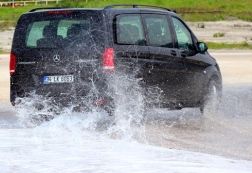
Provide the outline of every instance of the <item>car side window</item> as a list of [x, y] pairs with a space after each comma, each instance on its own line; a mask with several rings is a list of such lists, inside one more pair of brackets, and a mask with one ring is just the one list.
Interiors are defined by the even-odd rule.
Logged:
[[140, 15], [118, 15], [116, 19], [116, 41], [118, 44], [143, 45], [145, 44], [145, 38], [142, 24], [141, 17]]
[[144, 17], [144, 18], [146, 25], [147, 33], [149, 40], [149, 45], [152, 46], [165, 47], [172, 48], [173, 46], [173, 41], [169, 25], [167, 18], [165, 15], [148, 15]]
[[184, 24], [178, 19], [174, 17], [172, 17], [172, 19], [176, 35], [178, 44], [178, 47], [179, 49], [194, 50], [194, 47], [192, 37], [190, 32]]

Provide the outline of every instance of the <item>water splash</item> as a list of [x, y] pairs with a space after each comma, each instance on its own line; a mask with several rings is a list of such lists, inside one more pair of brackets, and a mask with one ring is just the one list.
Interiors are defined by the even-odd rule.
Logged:
[[[89, 111], [82, 111], [78, 113], [74, 113], [75, 104], [72, 104], [65, 107], [58, 106], [55, 104], [50, 104], [54, 101], [52, 99], [37, 95], [33, 93], [28, 97], [17, 100], [16, 112], [20, 122], [24, 127], [35, 127], [39, 125], [43, 126], [45, 120], [52, 120], [48, 123], [63, 124], [69, 122], [69, 124], [71, 119], [75, 119], [79, 116], [82, 122], [79, 127], [88, 130], [92, 130], [103, 131], [103, 133], [113, 138], [128, 139], [126, 140], [137, 139], [143, 141], [144, 137], [143, 114], [144, 116], [144, 99], [141, 86], [139, 84], [139, 79], [136, 79], [134, 74], [127, 74], [119, 72], [110, 76], [109, 87], [112, 88], [113, 93], [107, 93], [114, 98], [115, 106], [114, 116], [110, 116], [103, 110], [91, 104], [91, 96], [95, 94], [95, 93], [88, 94], [83, 100], [89, 107]], [[91, 92], [98, 92], [95, 90], [91, 90]]]

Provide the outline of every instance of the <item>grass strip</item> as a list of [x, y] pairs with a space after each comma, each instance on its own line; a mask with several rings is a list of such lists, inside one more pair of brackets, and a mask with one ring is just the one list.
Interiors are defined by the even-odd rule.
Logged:
[[250, 21], [252, 21], [252, 0], [185, 0], [136, 0], [87, 0], [83, 1], [79, 0], [71, 1], [67, 0], [63, 0], [60, 5], [70, 7], [68, 6], [75, 7], [86, 7], [90, 8], [95, 7], [103, 7], [107, 5], [116, 4], [140, 4], [151, 5], [169, 8], [171, 9], [175, 9], [185, 20], [190, 21], [211, 21], [222, 20], [233, 19], [235, 18]]
[[[252, 21], [252, 0], [209, 0], [205, 1], [199, 0], [171, 0], [167, 1], [161, 0], [138, 0], [137, 2], [134, 0], [84, 0], [76, 0], [74, 1], [64, 0], [57, 6], [66, 7], [86, 7], [90, 8], [97, 7], [102, 7], [113, 4], [142, 4], [151, 5], [169, 8], [171, 9], [175, 9], [185, 20], [190, 21], [213, 21], [233, 19], [240, 19], [248, 21]], [[41, 7], [45, 7], [45, 5], [28, 5], [28, 6], [12, 8], [13, 7], [0, 7], [0, 21], [7, 21], [6, 25], [0, 26], [0, 28], [3, 26], [14, 26], [17, 20], [21, 14], [27, 12], [31, 9]], [[55, 6], [57, 4], [50, 4], [46, 7]]]
[[207, 42], [207, 44], [210, 50], [211, 49], [250, 49], [248, 50], [252, 49], [252, 45], [247, 43], [248, 42], [234, 43], [221, 43], [211, 42]]

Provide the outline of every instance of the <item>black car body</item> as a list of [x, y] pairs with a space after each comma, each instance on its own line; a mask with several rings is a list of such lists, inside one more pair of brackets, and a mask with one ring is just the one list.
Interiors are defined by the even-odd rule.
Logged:
[[[11, 102], [14, 106], [17, 98], [27, 97], [32, 93], [52, 98], [58, 101], [65, 100], [78, 103], [78, 98], [89, 97], [94, 102], [111, 105], [114, 97], [110, 95], [108, 78], [119, 71], [123, 71], [127, 73], [133, 72], [144, 90], [145, 99], [147, 104], [172, 108], [195, 107], [202, 107], [209, 92], [209, 83], [213, 80], [216, 87], [220, 92], [222, 85], [222, 80], [220, 71], [215, 59], [210, 56], [204, 43], [199, 42], [193, 33], [177, 14], [171, 10], [148, 7], [140, 8], [137, 4], [131, 7], [123, 8], [113, 8], [116, 6], [110, 6], [103, 9], [56, 8], [48, 9], [35, 9], [21, 16], [17, 24], [14, 36], [10, 63], [11, 83]], [[96, 94], [90, 94], [94, 89]]]

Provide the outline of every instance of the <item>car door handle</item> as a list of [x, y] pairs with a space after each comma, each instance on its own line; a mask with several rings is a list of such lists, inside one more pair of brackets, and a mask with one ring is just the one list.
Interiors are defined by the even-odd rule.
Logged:
[[181, 57], [185, 58], [186, 57], [186, 53], [185, 52], [181, 52]]
[[180, 53], [181, 57], [185, 58], [186, 57], [188, 56], [189, 52], [188, 50], [182, 50]]
[[171, 55], [173, 56], [177, 56], [177, 54], [175, 50], [171, 50]]

